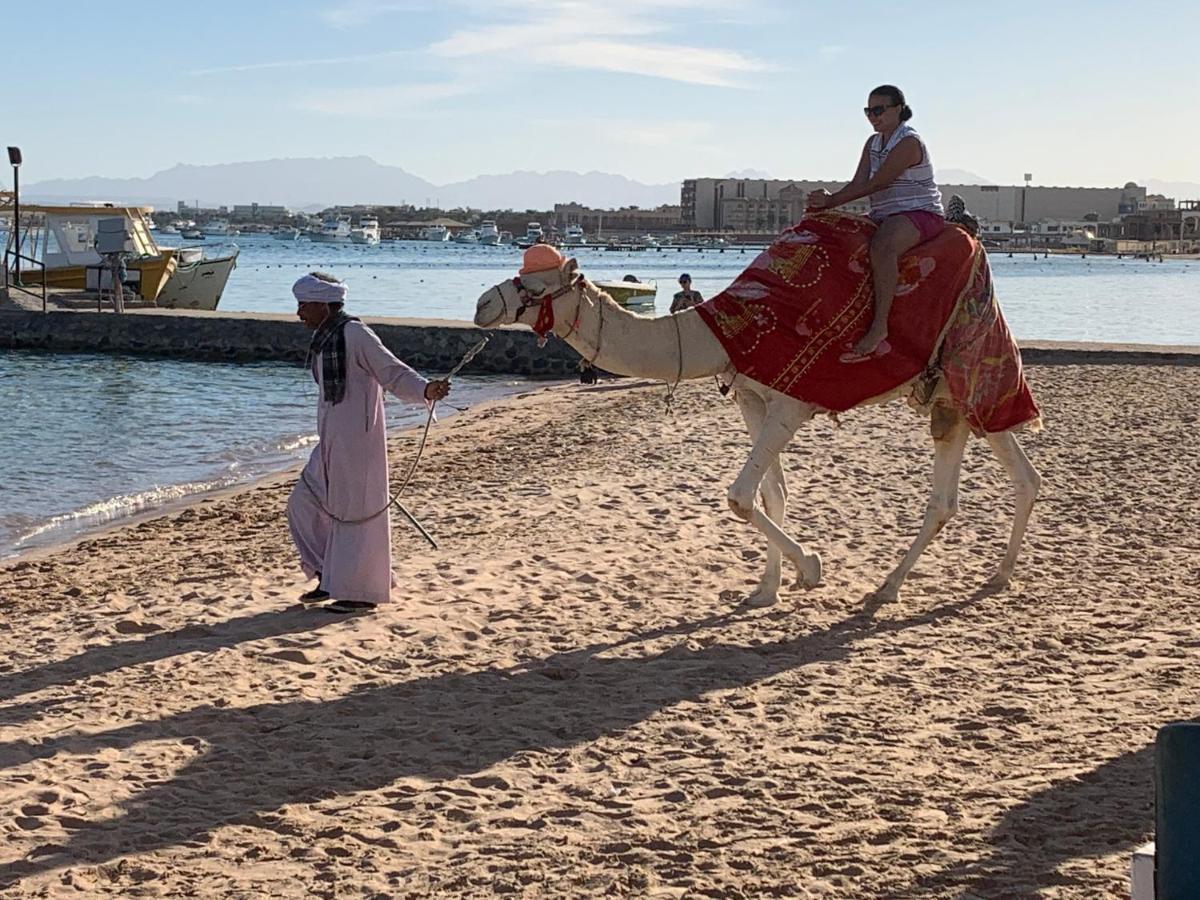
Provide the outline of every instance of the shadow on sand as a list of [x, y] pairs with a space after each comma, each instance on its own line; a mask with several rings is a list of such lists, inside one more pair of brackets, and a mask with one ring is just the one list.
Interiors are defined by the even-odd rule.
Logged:
[[[599, 654], [642, 641], [714, 628], [755, 613], [739, 611], [553, 655], [517, 669], [444, 674], [360, 690], [331, 700], [286, 702], [239, 708], [204, 707], [100, 733], [64, 735], [37, 744], [20, 741], [0, 745], [0, 770], [61, 753], [86, 754], [105, 748], [124, 749], [146, 741], [198, 739], [204, 749], [169, 780], [146, 788], [123, 803], [123, 815], [74, 830], [66, 845], [49, 845], [32, 857], [0, 864], [0, 887], [11, 886], [22, 878], [72, 865], [105, 863], [117, 857], [205, 840], [211, 832], [229, 824], [266, 824], [261, 817], [285, 805], [380, 789], [403, 777], [447, 779], [478, 772], [517, 754], [566, 748], [627, 729], [663, 709], [713, 691], [749, 685], [780, 673], [849, 658], [858, 642], [951, 618], [976, 600], [978, 595], [905, 618], [877, 621], [872, 607], [829, 628], [782, 641], [755, 645], [711, 645], [697, 650], [678, 645], [663, 655], [606, 659]], [[1045, 842], [1048, 829], [1039, 826], [1048, 817], [1074, 836], [1043, 847], [1039, 872], [1049, 871], [1056, 860], [1111, 851], [1140, 838], [1147, 820], [1140, 807], [1120, 809], [1137, 790], [1151, 761], [1140, 752], [1031, 799], [1011, 813], [996, 833], [999, 844], [990, 860], [970, 869], [947, 871], [925, 887], [956, 885], [988, 872], [1002, 884], [1023, 865], [1022, 828]], [[321, 627], [327, 620], [291, 610], [241, 619], [197, 633], [193, 628], [93, 651], [0, 682], [8, 696], [168, 656]]]

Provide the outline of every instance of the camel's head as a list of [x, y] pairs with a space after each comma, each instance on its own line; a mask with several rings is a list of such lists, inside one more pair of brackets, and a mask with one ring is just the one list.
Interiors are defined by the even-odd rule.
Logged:
[[541, 313], [543, 324], [546, 320], [543, 308], [570, 291], [580, 277], [577, 260], [559, 258], [560, 262], [550, 268], [527, 272], [528, 264], [516, 278], [501, 282], [483, 293], [478, 301], [474, 321], [478, 327], [488, 328], [506, 324], [521, 323], [536, 328]]

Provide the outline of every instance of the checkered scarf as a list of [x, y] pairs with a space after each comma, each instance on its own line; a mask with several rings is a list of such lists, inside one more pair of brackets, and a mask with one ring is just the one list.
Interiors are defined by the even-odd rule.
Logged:
[[328, 317], [314, 332], [306, 360], [306, 366], [311, 369], [313, 360], [321, 355], [323, 393], [324, 399], [335, 405], [344, 399], [346, 388], [346, 343], [343, 329], [347, 323], [360, 320], [339, 310], [336, 314]]

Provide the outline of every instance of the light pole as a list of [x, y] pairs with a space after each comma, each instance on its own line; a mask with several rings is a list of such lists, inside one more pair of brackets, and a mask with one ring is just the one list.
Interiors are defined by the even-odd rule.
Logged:
[[15, 252], [14, 285], [21, 286], [21, 272], [20, 268], [21, 258], [21, 243], [19, 227], [20, 218], [19, 191], [19, 170], [22, 160], [20, 148], [10, 145], [7, 149], [9, 161], [13, 168], [13, 187], [14, 207], [13, 232]]

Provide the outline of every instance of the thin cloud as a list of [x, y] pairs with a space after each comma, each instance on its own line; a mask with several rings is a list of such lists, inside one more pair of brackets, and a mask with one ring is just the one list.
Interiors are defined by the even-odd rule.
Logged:
[[[643, 39], [673, 30], [669, 21], [647, 18], [648, 10], [694, 11], [716, 5], [708, 0], [651, 0], [639, 3], [615, 1], [601, 9], [596, 4], [565, 1], [538, 3], [536, 16], [526, 21], [462, 29], [428, 47], [430, 53], [441, 58], [457, 59], [494, 57], [511, 65], [524, 61], [527, 67], [552, 66], [623, 73], [709, 86], [740, 87], [743, 76], [772, 69], [765, 63], [733, 50], [664, 43], [651, 43]], [[521, 0], [515, 0], [524, 9], [533, 10]]]
[[736, 88], [744, 86], [738, 76], [767, 70], [769, 66], [734, 52], [687, 46], [622, 43], [611, 41], [580, 41], [573, 44], [553, 49], [544, 57], [563, 67], [589, 69], [645, 76], [699, 85]]
[[186, 73], [191, 76], [202, 76], [215, 74], [277, 69], [300, 68], [336, 64], [350, 64], [379, 59], [397, 58], [412, 55], [413, 51], [401, 50], [375, 53], [323, 58], [290, 60], [244, 64], [237, 64], [201, 69], [190, 70]]

